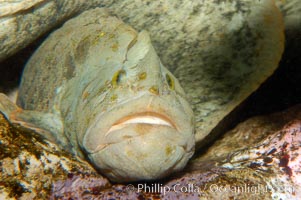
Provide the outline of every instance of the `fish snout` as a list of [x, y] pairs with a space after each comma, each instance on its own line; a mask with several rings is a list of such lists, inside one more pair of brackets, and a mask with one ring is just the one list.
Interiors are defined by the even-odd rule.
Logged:
[[100, 114], [90, 126], [84, 135], [79, 135], [78, 140], [79, 144], [86, 154], [92, 165], [102, 173], [112, 180], [118, 182], [124, 182], [144, 180], [152, 180], [162, 178], [172, 173], [183, 169], [194, 152], [194, 147], [195, 143], [193, 114], [189, 107], [187, 102], [173, 99], [165, 99], [161, 97], [147, 94], [136, 99], [117, 105], [107, 112]]
[[166, 125], [161, 125], [164, 127], [150, 127], [154, 125], [142, 124], [132, 124], [118, 130], [115, 130], [116, 134], [120, 134], [123, 132], [131, 132], [139, 126], [140, 129], [146, 129], [150, 132], [146, 134], [141, 134], [137, 136], [130, 137], [120, 142], [111, 144], [108, 145], [99, 151], [89, 154], [88, 156], [93, 165], [102, 173], [110, 179], [110, 180], [118, 182], [125, 182], [143, 180], [152, 180], [162, 178], [172, 173], [183, 169], [193, 154], [194, 150], [194, 139], [184, 142], [183, 138], [181, 138], [179, 134], [174, 133], [174, 128]]

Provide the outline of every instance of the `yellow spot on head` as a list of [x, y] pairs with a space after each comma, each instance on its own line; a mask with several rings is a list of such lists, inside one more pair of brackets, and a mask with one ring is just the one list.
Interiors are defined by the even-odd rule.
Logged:
[[85, 91], [82, 95], [82, 97], [84, 100], [89, 96], [89, 92]]
[[110, 101], [114, 101], [118, 98], [117, 94], [113, 94], [110, 99], [112, 100]]
[[101, 37], [105, 36], [105, 32], [100, 32], [99, 37]]
[[95, 37], [95, 38], [92, 43], [92, 45], [94, 45], [98, 44], [98, 43], [100, 39], [101, 38], [106, 35], [106, 33], [102, 31]]
[[157, 86], [151, 86], [153, 87], [149, 88], [149, 91], [154, 94], [157, 95], [159, 95], [159, 90]]
[[145, 72], [141, 72], [138, 76], [139, 80], [143, 80], [146, 79], [147, 75], [147, 73]]
[[117, 43], [116, 43], [112, 45], [111, 48], [113, 52], [119, 51], [118, 50], [119, 46], [118, 45]]
[[170, 156], [171, 152], [172, 154], [173, 148], [171, 146], [167, 146], [165, 149], [165, 152], [167, 156]]

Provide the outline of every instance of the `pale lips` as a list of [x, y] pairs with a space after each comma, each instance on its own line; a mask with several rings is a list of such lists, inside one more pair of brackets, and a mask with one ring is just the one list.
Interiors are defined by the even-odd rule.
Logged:
[[106, 136], [110, 133], [117, 130], [121, 129], [130, 124], [146, 124], [155, 125], [168, 126], [176, 129], [176, 127], [173, 122], [166, 117], [160, 114], [156, 113], [148, 112], [144, 112], [146, 113], [140, 113], [128, 116], [125, 117], [119, 120], [111, 126], [111, 128], [107, 131]]
[[[177, 133], [179, 130], [177, 126], [167, 117], [165, 115], [153, 112], [141, 112], [143, 113], [138, 113], [126, 116], [116, 121], [109, 129], [105, 134], [105, 137], [117, 130], [119, 130], [129, 125], [134, 124], [139, 124], [154, 125], [170, 127], [171, 128], [176, 129]], [[105, 142], [107, 143], [102, 143], [98, 145], [94, 151], [94, 153], [95, 153], [103, 149], [112, 144], [114, 144], [117, 142]]]

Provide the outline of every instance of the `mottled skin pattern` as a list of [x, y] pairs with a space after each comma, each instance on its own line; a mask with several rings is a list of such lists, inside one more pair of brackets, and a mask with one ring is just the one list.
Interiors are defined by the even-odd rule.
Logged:
[[[60, 29], [49, 36], [29, 61], [24, 71], [17, 103], [23, 110], [16, 108], [6, 111], [6, 116], [14, 123], [20, 123], [25, 127], [35, 130], [68, 151], [90, 160], [93, 165], [112, 180], [121, 182], [128, 181], [157, 179], [165, 176], [184, 167], [194, 152], [194, 124], [193, 113], [177, 80], [161, 63], [152, 46], [148, 34], [143, 31], [139, 33], [115, 17], [110, 16], [105, 9], [96, 9], [84, 13], [68, 22]], [[2, 96], [2, 107], [9, 104]]]

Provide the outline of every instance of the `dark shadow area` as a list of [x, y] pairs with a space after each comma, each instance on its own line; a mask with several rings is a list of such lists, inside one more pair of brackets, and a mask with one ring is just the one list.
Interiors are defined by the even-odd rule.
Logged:
[[35, 50], [47, 36], [43, 36], [30, 45], [20, 51], [19, 52], [0, 63], [0, 92], [3, 93], [7, 93], [18, 86], [22, 75], [23, 68], [25, 67], [26, 63]]
[[299, 30], [290, 30], [286, 31], [287, 38], [286, 43], [286, 47], [279, 67], [271, 77], [254, 93], [247, 99], [246, 104], [246, 109], [243, 113], [244, 117], [248, 117], [260, 114], [265, 114], [285, 109], [301, 102], [301, 29]]
[[[0, 93], [8, 93], [14, 89], [17, 88], [20, 82], [23, 70], [23, 69], [33, 53], [42, 43], [48, 36], [52, 31], [49, 31], [38, 38], [28, 46], [6, 59], [1, 62], [0, 63]], [[53, 28], [55, 29], [59, 28], [62, 24], [62, 23]]]

